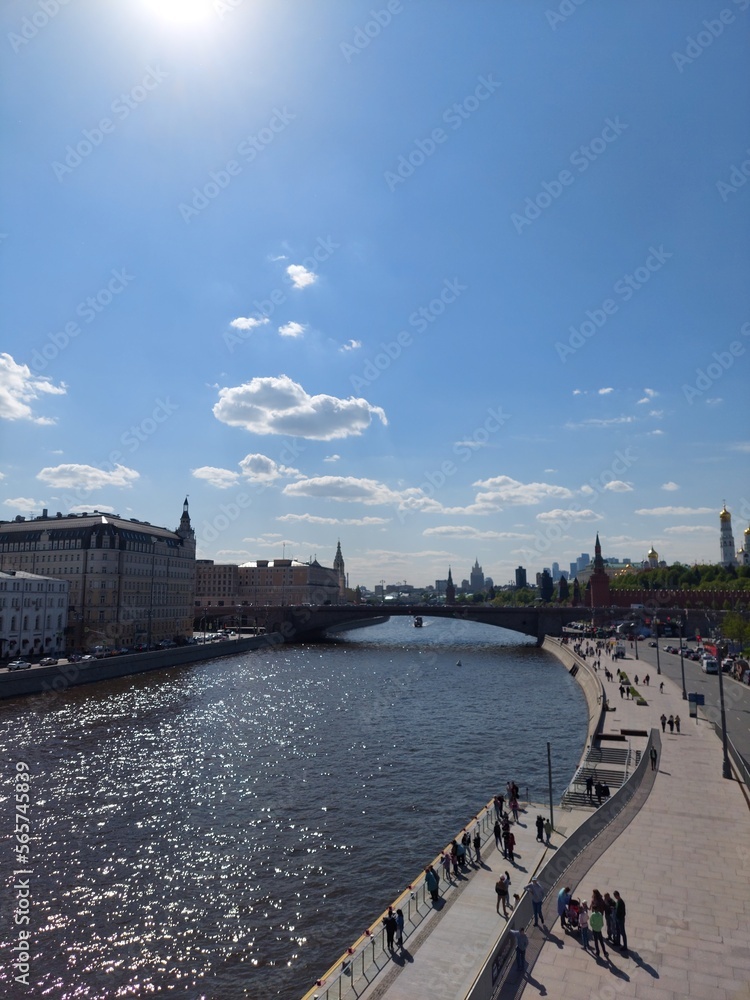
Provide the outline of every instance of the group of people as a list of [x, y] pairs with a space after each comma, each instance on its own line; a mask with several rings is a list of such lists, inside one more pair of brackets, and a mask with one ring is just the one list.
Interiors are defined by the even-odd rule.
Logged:
[[613, 947], [622, 948], [622, 954], [626, 957], [628, 953], [628, 946], [626, 928], [626, 906], [619, 891], [602, 893], [594, 888], [590, 902], [576, 900], [572, 898], [570, 886], [566, 886], [558, 893], [557, 908], [563, 930], [580, 930], [582, 947], [588, 951], [591, 934], [596, 956], [609, 959], [604, 936], [606, 932], [606, 943]]
[[401, 909], [397, 909], [394, 914], [393, 906], [389, 906], [387, 915], [382, 920], [386, 932], [387, 946], [389, 950], [393, 950], [395, 937], [398, 933], [398, 938], [397, 947], [403, 948], [404, 917]]
[[680, 733], [681, 720], [679, 715], [670, 715], [668, 718], [663, 712], [660, 719], [663, 733], [668, 725], [671, 733], [674, 733], [675, 729], [678, 734]]

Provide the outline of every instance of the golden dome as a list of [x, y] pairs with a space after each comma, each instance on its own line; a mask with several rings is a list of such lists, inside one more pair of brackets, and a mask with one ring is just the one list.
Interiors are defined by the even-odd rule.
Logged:
[[725, 504], [720, 514], [720, 521], [727, 522], [731, 521], [731, 513], [727, 510]]
[[658, 554], [652, 546], [648, 553], [648, 557], [649, 559], [658, 558]]
[[750, 536], [750, 525], [745, 529], [744, 534], [746, 536]]

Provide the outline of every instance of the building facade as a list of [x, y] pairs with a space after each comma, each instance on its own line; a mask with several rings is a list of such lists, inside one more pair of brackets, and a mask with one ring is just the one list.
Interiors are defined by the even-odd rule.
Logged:
[[69, 582], [21, 571], [0, 571], [0, 659], [19, 657], [38, 657], [63, 652], [68, 618]]
[[195, 579], [195, 535], [192, 528], [186, 498], [178, 528], [174, 531], [145, 522], [100, 512], [49, 516], [46, 510], [37, 518], [0, 522], [0, 569], [43, 575], [68, 582], [68, 620], [65, 644], [67, 650], [85, 650], [95, 645], [130, 646], [191, 634]]
[[343, 559], [339, 544], [336, 560], [333, 567], [324, 567], [316, 559], [306, 562], [290, 559], [258, 560], [240, 564], [217, 564], [210, 560], [197, 560], [196, 565], [196, 583], [193, 616], [196, 621], [203, 619], [235, 619], [238, 625], [253, 625], [253, 609], [266, 606], [339, 604], [345, 601], [345, 576]]
[[485, 579], [482, 567], [478, 564], [478, 557], [470, 572], [470, 588], [472, 593], [480, 593], [484, 591], [485, 585]]

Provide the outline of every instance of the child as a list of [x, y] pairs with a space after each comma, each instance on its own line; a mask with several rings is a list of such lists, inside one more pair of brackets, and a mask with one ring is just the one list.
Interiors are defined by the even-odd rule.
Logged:
[[587, 902], [582, 902], [578, 916], [578, 920], [581, 936], [582, 947], [586, 950], [588, 950], [589, 940], [589, 912]]

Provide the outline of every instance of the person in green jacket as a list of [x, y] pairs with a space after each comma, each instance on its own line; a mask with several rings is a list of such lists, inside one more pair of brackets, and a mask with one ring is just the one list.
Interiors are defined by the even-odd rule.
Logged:
[[592, 910], [589, 919], [589, 926], [592, 933], [596, 956], [600, 956], [599, 946], [600, 944], [604, 959], [608, 959], [608, 954], [606, 950], [602, 934], [602, 930], [604, 923], [604, 914], [599, 910]]

